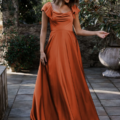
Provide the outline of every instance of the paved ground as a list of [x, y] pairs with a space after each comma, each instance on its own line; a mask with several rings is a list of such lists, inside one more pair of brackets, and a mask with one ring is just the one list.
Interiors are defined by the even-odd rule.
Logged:
[[[100, 120], [120, 120], [120, 79], [110, 78], [103, 77], [101, 73], [106, 69], [104, 68], [92, 68], [88, 69], [84, 69], [85, 71], [86, 76], [86, 80], [88, 84], [90, 92], [92, 97], [97, 111], [99, 116]], [[35, 85], [35, 81], [37, 76], [37, 70], [36, 70], [29, 74], [25, 73], [23, 73], [7, 72], [8, 88], [8, 108], [5, 115], [4, 120], [30, 120], [30, 118], [29, 118], [32, 102], [32, 98]]]

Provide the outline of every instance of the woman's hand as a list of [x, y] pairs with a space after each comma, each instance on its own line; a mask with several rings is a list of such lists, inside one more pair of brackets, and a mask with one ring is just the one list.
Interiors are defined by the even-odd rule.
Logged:
[[44, 52], [40, 52], [40, 59], [43, 65], [45, 65], [45, 62], [47, 62], [46, 54]]
[[96, 35], [100, 37], [100, 38], [104, 38], [110, 33], [108, 33], [104, 31], [96, 31]]

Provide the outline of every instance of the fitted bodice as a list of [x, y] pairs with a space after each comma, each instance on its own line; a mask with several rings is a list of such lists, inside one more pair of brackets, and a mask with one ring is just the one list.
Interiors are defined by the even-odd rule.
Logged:
[[65, 14], [61, 14], [53, 12], [53, 17], [54, 18], [50, 19], [50, 24], [51, 32], [52, 30], [63, 29], [72, 31], [73, 20], [72, 13], [70, 12]]
[[52, 9], [52, 5], [51, 2], [46, 2], [48, 3], [45, 3], [41, 9], [41, 11], [44, 10], [49, 19], [50, 25], [50, 27], [51, 31], [62, 30], [66, 30], [73, 31], [72, 27], [73, 25], [73, 21], [75, 17], [75, 13], [76, 14], [81, 10], [75, 5], [73, 5], [71, 11], [69, 11], [65, 13], [61, 13], [57, 12]]

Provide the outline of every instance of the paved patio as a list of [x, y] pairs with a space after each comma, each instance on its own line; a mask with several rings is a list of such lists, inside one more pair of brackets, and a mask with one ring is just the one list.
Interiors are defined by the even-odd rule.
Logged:
[[[99, 116], [100, 120], [120, 120], [120, 78], [107, 78], [102, 76], [102, 71], [105, 71], [105, 68], [90, 68], [88, 69], [84, 69], [85, 71], [87, 84], [88, 84], [90, 92], [92, 97], [97, 111]], [[5, 115], [4, 120], [30, 120], [30, 118], [29, 117], [32, 104], [33, 90], [34, 92], [35, 83], [37, 75], [37, 70], [35, 70], [30, 73], [25, 73], [7, 72], [8, 96], [8, 108]]]

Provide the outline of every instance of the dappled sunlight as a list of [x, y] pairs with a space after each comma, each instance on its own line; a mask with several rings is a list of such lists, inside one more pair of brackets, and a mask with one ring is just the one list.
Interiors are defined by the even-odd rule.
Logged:
[[120, 92], [118, 91], [110, 91], [104, 90], [94, 89], [92, 92], [96, 91], [94, 92], [99, 93], [105, 93], [116, 94], [120, 94]]
[[[20, 76], [24, 75], [28, 77], [32, 77], [30, 76], [34, 77], [35, 76], [36, 78], [37, 74], [33, 73], [29, 72], [31, 73], [19, 72], [12, 72], [12, 70], [10, 68], [8, 71], [7, 69], [7, 74], [16, 75], [22, 75]], [[36, 71], [36, 73], [37, 73], [37, 72]]]
[[36, 85], [34, 84], [30, 84], [26, 83], [28, 84], [21, 84], [21, 86], [24, 86], [29, 87], [27, 86], [31, 87], [34, 87]]

